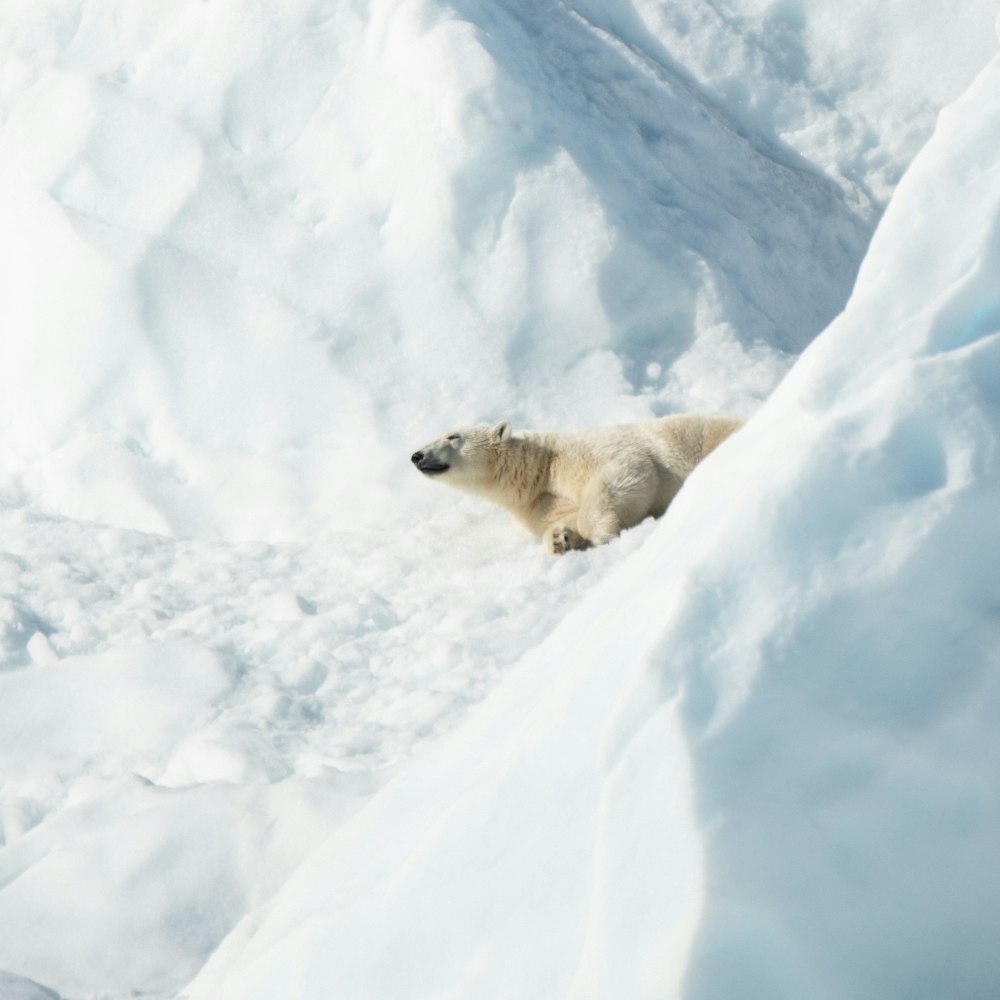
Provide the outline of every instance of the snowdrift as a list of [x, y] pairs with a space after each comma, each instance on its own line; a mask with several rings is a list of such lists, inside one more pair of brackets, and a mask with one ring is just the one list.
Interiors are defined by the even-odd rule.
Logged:
[[1000, 127], [1000, 59], [951, 108], [901, 184], [873, 242], [851, 301], [752, 421], [696, 473], [650, 541], [529, 656], [458, 733], [421, 758], [305, 863], [266, 909], [246, 920], [194, 984], [191, 997], [351, 996], [604, 997], [984, 997], [999, 983], [1000, 796], [998, 580], [1000, 487], [1000, 180], [995, 153]]

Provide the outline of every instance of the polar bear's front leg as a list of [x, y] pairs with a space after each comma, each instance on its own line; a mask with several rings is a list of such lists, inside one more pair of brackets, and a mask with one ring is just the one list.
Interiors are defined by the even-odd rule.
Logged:
[[608, 467], [589, 482], [583, 492], [577, 517], [578, 530], [594, 545], [603, 545], [619, 535], [622, 530], [632, 527], [654, 512], [658, 479], [656, 469], [651, 461]]
[[568, 551], [588, 548], [592, 544], [573, 529], [568, 526], [560, 524], [554, 525], [547, 529], [544, 535], [545, 548], [552, 554], [563, 554]]

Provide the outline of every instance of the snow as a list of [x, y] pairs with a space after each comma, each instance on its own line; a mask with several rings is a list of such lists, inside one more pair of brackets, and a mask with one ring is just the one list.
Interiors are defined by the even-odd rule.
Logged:
[[[110, 0], [14, 0], [0, 18], [0, 971], [2, 998], [505, 997], [984, 997], [995, 988], [1000, 835], [997, 536], [1000, 219], [995, 4], [974, 0], [956, 16], [921, 0], [826, 5], [755, 0], [576, 3], [378, 0], [366, 6], [295, 0], [272, 10], [238, 0], [149, 6]], [[553, 560], [501, 512], [420, 481], [408, 466], [412, 447], [454, 424], [508, 418], [523, 427], [609, 423], [689, 408], [754, 414], [749, 425], [697, 471], [662, 522], [644, 524], [606, 547]]]

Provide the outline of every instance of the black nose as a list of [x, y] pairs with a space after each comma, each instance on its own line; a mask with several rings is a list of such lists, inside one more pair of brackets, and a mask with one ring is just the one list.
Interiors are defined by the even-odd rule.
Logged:
[[417, 450], [411, 457], [411, 461], [414, 465], [419, 464], [423, 460], [424, 456], [423, 452]]

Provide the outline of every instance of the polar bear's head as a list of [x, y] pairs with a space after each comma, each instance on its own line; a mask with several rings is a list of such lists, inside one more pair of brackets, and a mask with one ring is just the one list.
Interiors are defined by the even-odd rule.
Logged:
[[411, 461], [420, 472], [430, 477], [445, 479], [450, 485], [473, 490], [486, 486], [490, 481], [498, 452], [506, 445], [511, 436], [511, 426], [506, 420], [492, 426], [478, 426], [452, 431], [420, 449], [411, 456]]

